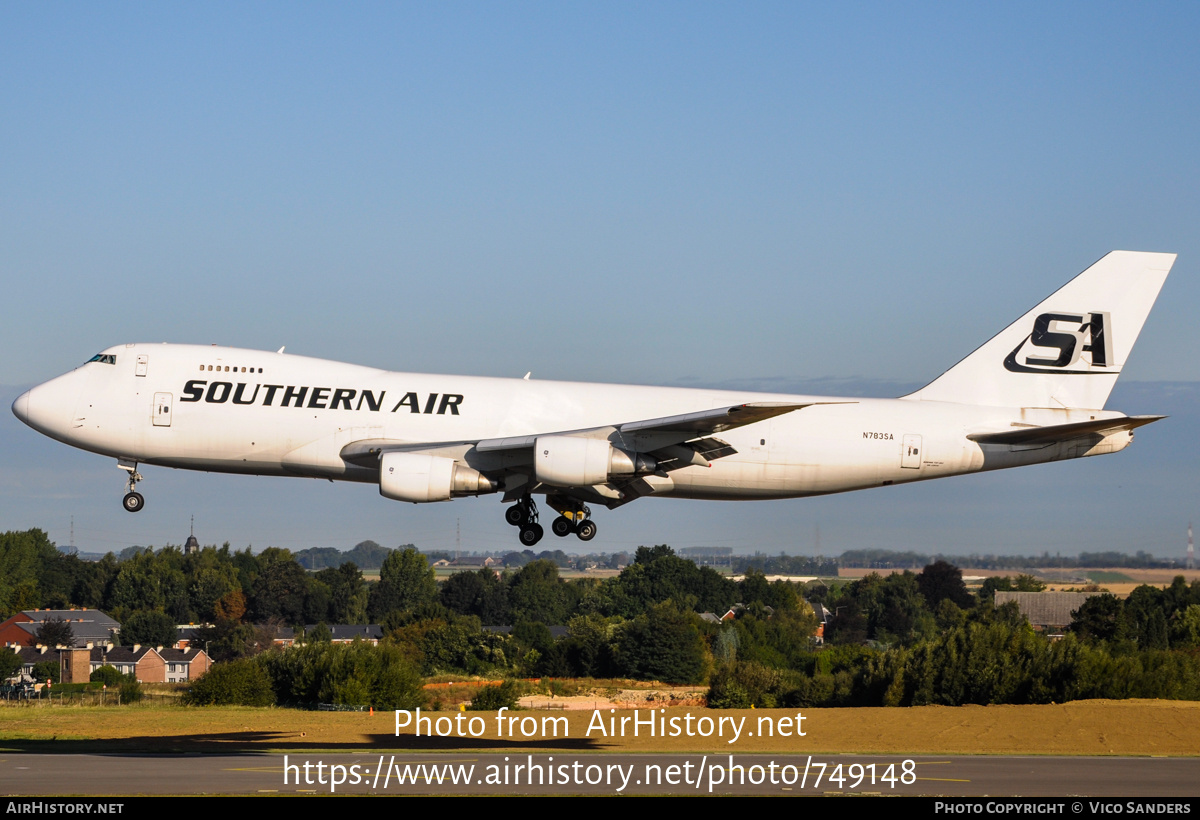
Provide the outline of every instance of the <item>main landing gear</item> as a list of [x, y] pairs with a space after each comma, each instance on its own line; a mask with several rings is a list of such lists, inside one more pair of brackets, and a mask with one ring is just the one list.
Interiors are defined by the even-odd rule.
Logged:
[[135, 491], [136, 485], [143, 478], [137, 471], [135, 462], [122, 459], [118, 459], [118, 467], [129, 472], [126, 488], [127, 492], [122, 501], [122, 505], [127, 512], [138, 512], [144, 508], [145, 500], [141, 494]]
[[547, 503], [561, 513], [551, 524], [551, 532], [560, 537], [565, 537], [573, 532], [581, 541], [591, 541], [597, 533], [597, 525], [590, 519], [591, 511], [587, 506], [569, 499], [560, 499], [550, 498]]
[[533, 546], [540, 541], [544, 533], [542, 526], [537, 523], [538, 519], [537, 507], [530, 495], [525, 495], [514, 505], [505, 510], [505, 520], [511, 525], [519, 527], [519, 539], [522, 544], [527, 547]]
[[[591, 541], [597, 533], [597, 525], [590, 518], [591, 513], [588, 507], [570, 499], [562, 498], [550, 498], [547, 503], [560, 514], [550, 525], [551, 530], [556, 536], [563, 537], [573, 533], [582, 541]], [[538, 513], [536, 505], [530, 495], [525, 495], [514, 505], [505, 510], [505, 519], [511, 525], [519, 527], [519, 539], [524, 546], [529, 547], [539, 542], [544, 534], [543, 527], [538, 523]]]

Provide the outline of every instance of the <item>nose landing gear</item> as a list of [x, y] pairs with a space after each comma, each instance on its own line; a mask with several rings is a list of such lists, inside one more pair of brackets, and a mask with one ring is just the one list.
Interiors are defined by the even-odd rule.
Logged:
[[122, 501], [122, 505], [127, 512], [138, 512], [144, 508], [145, 500], [141, 494], [135, 491], [137, 483], [142, 480], [142, 476], [137, 471], [135, 462], [125, 459], [118, 459], [118, 468], [127, 471], [129, 475], [126, 487], [127, 492]]

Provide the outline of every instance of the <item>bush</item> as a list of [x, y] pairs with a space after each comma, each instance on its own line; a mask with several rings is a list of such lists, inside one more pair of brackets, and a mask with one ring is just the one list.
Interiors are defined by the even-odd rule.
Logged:
[[143, 697], [143, 693], [141, 685], [136, 679], [125, 679], [120, 685], [119, 691], [121, 704], [127, 704], [139, 702]]
[[107, 664], [98, 668], [91, 673], [89, 680], [92, 682], [98, 682], [110, 687], [115, 687], [130, 678], [131, 676], [124, 675], [112, 665]]
[[270, 680], [261, 663], [252, 657], [214, 665], [189, 688], [183, 699], [186, 705], [229, 705], [268, 706], [273, 704], [275, 699]]
[[42, 683], [48, 679], [56, 684], [60, 682], [61, 678], [60, 666], [58, 662], [52, 661], [44, 661], [34, 665], [32, 671], [32, 675], [35, 680]]
[[721, 709], [753, 707], [772, 708], [779, 706], [779, 697], [784, 687], [783, 678], [779, 671], [751, 662], [738, 662], [725, 666], [713, 675], [707, 701], [708, 707]]
[[371, 705], [377, 708], [394, 709], [410, 709], [424, 704], [422, 681], [417, 670], [399, 647], [381, 644], [377, 646], [358, 641], [350, 644], [310, 644], [289, 649], [285, 652], [273, 651], [259, 656], [262, 667], [273, 684], [277, 702], [281, 704], [308, 705], [319, 703], [335, 703], [353, 705]]
[[469, 711], [497, 711], [502, 708], [517, 709], [517, 701], [521, 694], [521, 687], [517, 680], [504, 680], [500, 685], [483, 687], [475, 693], [470, 704], [465, 708]]

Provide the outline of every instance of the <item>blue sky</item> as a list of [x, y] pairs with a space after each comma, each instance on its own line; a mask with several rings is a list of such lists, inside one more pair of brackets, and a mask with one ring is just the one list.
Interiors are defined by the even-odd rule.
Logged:
[[[7, 5], [0, 14], [0, 269], [5, 289], [0, 384], [8, 394], [69, 369], [104, 347], [127, 341], [209, 342], [300, 353], [395, 369], [643, 383], [846, 388], [885, 396], [929, 380], [1110, 249], [1173, 251], [1181, 255], [1109, 405], [1132, 413], [1173, 412], [1172, 419], [1139, 432], [1137, 445], [1116, 457], [817, 500], [741, 505], [646, 501], [599, 517], [601, 549], [660, 542], [809, 551], [818, 522], [826, 552], [863, 546], [1018, 552], [1115, 548], [1178, 551], [1200, 487], [1195, 404], [1200, 361], [1190, 315], [1200, 300], [1195, 226], [1200, 222], [1200, 67], [1194, 41], [1199, 11], [1190, 4], [359, 4]], [[493, 548], [514, 542], [494, 498], [421, 508], [385, 502], [369, 487], [146, 470], [147, 510], [132, 517], [118, 507], [122, 478], [112, 463], [41, 438], [8, 416], [0, 425], [0, 528], [43, 527], [64, 544], [74, 514], [77, 543], [99, 549], [182, 540], [193, 512], [202, 540], [300, 548], [374, 541], [447, 547], [461, 524], [464, 546]]]

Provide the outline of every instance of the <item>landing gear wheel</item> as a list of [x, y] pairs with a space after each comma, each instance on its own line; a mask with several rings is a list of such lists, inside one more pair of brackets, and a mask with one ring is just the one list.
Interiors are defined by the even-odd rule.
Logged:
[[576, 534], [579, 539], [583, 541], [589, 541], [595, 537], [598, 529], [596, 524], [590, 520], [585, 520], [580, 523], [576, 529]]
[[527, 512], [520, 503], [506, 509], [505, 514], [505, 519], [508, 524], [515, 526], [519, 526], [525, 523], [528, 516]]
[[543, 529], [539, 524], [533, 523], [521, 527], [519, 537], [522, 544], [526, 546], [532, 546], [540, 541], [544, 533]]
[[143, 509], [145, 503], [144, 498], [140, 493], [134, 492], [128, 492], [123, 499], [123, 506], [126, 511], [131, 512], [137, 512]]
[[570, 534], [574, 528], [574, 523], [564, 516], [560, 515], [552, 521], [551, 528], [552, 532], [557, 536], [564, 537]]

